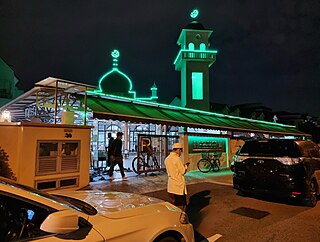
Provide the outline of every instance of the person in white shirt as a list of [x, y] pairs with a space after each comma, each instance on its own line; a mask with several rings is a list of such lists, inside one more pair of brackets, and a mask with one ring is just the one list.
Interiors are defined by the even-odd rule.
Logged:
[[168, 176], [167, 191], [171, 200], [174, 205], [178, 207], [184, 211], [186, 211], [187, 200], [186, 197], [187, 192], [185, 179], [184, 174], [186, 173], [189, 162], [184, 165], [180, 157], [183, 151], [183, 147], [181, 143], [175, 143], [173, 146], [173, 150], [165, 160], [165, 164]]

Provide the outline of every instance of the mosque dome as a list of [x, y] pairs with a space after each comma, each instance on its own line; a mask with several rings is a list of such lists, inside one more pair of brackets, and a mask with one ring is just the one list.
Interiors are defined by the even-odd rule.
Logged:
[[117, 95], [115, 96], [133, 97], [132, 87], [132, 83], [129, 77], [118, 69], [118, 59], [120, 54], [119, 51], [115, 50], [110, 54], [113, 58], [113, 69], [107, 73], [102, 76], [99, 81], [99, 87], [101, 92], [106, 94]]
[[130, 96], [129, 91], [131, 90], [132, 86], [130, 79], [116, 68], [113, 69], [113, 70], [103, 76], [100, 80], [100, 89], [103, 93], [108, 94], [110, 94], [120, 96]]
[[195, 20], [194, 20], [188, 24], [184, 29], [188, 29], [199, 30], [205, 30], [204, 26], [202, 24]]

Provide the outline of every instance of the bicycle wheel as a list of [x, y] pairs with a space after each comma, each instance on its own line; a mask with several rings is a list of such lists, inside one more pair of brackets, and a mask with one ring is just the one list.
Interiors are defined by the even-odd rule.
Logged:
[[205, 173], [209, 172], [211, 169], [211, 164], [209, 160], [205, 159], [200, 159], [197, 164], [198, 169], [202, 172]]
[[135, 157], [132, 162], [132, 168], [135, 173], [140, 174], [143, 169], [143, 168], [145, 165], [145, 163], [141, 157]]
[[215, 160], [214, 160], [212, 164], [213, 166], [213, 171], [218, 172], [220, 169], [220, 161], [221, 160], [217, 159]]

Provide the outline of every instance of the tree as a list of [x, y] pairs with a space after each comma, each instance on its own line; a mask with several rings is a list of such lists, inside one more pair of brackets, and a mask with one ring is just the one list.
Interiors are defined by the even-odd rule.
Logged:
[[8, 161], [9, 156], [8, 155], [5, 151], [5, 150], [0, 147], [0, 176], [2, 176], [11, 179], [16, 180], [16, 178], [12, 170], [9, 165]]
[[298, 125], [298, 129], [301, 131], [312, 135], [312, 140], [316, 142], [316, 143], [320, 143], [320, 128], [318, 124], [317, 126], [317, 123], [311, 120], [305, 120], [305, 121], [301, 123]]

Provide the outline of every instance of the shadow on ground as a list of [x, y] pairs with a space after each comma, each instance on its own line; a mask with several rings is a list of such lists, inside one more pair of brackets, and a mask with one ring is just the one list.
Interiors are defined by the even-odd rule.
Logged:
[[[189, 217], [190, 221], [193, 225], [195, 232], [195, 241], [204, 241], [207, 239], [196, 231], [201, 222], [203, 217], [201, 210], [210, 204], [211, 195], [211, 191], [212, 184], [206, 182], [204, 183], [200, 183], [188, 185], [187, 186], [189, 201], [187, 208], [187, 213]], [[145, 195], [154, 197], [170, 202], [170, 199], [166, 190], [156, 191], [143, 194]]]

